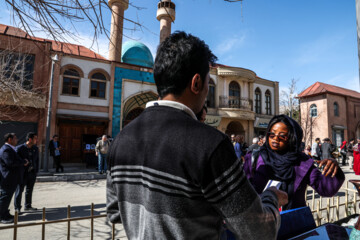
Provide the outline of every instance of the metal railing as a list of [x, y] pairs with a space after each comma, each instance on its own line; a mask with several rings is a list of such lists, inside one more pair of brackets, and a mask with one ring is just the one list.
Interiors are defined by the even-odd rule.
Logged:
[[[333, 222], [349, 216], [359, 211], [357, 205], [360, 201], [360, 200], [357, 196], [358, 192], [354, 189], [349, 188], [347, 180], [345, 186], [341, 188], [339, 192], [345, 192], [344, 201], [340, 201], [340, 196], [336, 196], [329, 198], [317, 197], [320, 198], [316, 200], [315, 190], [311, 189], [312, 193], [305, 195], [311, 198], [307, 200], [307, 204], [310, 208], [317, 226], [327, 223]], [[18, 220], [19, 215], [17, 211], [15, 213], [14, 220], [14, 224], [5, 226], [0, 226], [0, 230], [13, 229], [13, 239], [17, 240], [18, 229], [24, 227], [41, 226], [41, 239], [44, 240], [46, 235], [45, 234], [46, 225], [61, 223], [67, 223], [67, 239], [70, 240], [71, 234], [71, 222], [85, 220], [90, 220], [90, 239], [94, 240], [94, 219], [101, 218], [106, 218], [107, 214], [94, 215], [94, 203], [91, 204], [90, 216], [80, 217], [71, 217], [71, 206], [67, 206], [67, 218], [56, 220], [46, 220], [46, 209], [42, 208], [42, 220], [28, 223], [19, 223]], [[115, 224], [112, 224], [111, 239], [114, 240], [116, 235], [115, 230]], [[306, 194], [309, 190], [307, 188]]]
[[[71, 222], [76, 221], [86, 220], [90, 220], [90, 239], [93, 240], [94, 238], [94, 219], [101, 218], [106, 218], [107, 216], [106, 214], [94, 215], [94, 203], [91, 204], [90, 216], [80, 217], [75, 217], [71, 218], [71, 208], [70, 204], [67, 208], [67, 218], [63, 219], [55, 220], [46, 220], [46, 210], [44, 207], [42, 210], [42, 221], [38, 221], [27, 223], [19, 223], [18, 220], [19, 215], [17, 211], [15, 212], [14, 219], [14, 224], [6, 226], [0, 226], [0, 231], [7, 229], [13, 229], [13, 240], [17, 240], [18, 229], [21, 228], [26, 227], [41, 226], [41, 238], [42, 240], [46, 239], [45, 230], [46, 225], [52, 224], [63, 223], [67, 223], [67, 240], [70, 240], [71, 234]], [[115, 240], [115, 224], [112, 224], [111, 240]]]
[[252, 101], [248, 98], [243, 98], [231, 96], [219, 96], [219, 107], [222, 108], [233, 108], [240, 109], [251, 110], [252, 108]]
[[[328, 198], [319, 197], [319, 199], [315, 201], [315, 190], [311, 188], [312, 193], [310, 195], [311, 199], [307, 201], [307, 204], [310, 208], [314, 218], [317, 226], [327, 223], [334, 222], [347, 217], [359, 211], [357, 205], [360, 201], [357, 196], [358, 194], [357, 190], [349, 188], [348, 183], [350, 182], [346, 181], [346, 187], [342, 187], [339, 191], [340, 192], [341, 190], [345, 192], [345, 200], [342, 202], [340, 196], [336, 196]], [[326, 203], [324, 205], [324, 199]], [[316, 201], [316, 206], [314, 205]]]

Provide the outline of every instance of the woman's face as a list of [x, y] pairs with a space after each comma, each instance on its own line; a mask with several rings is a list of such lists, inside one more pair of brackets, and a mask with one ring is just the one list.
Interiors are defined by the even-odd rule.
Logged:
[[288, 140], [288, 130], [287, 126], [283, 123], [281, 122], [277, 122], [279, 123], [274, 124], [270, 130], [271, 131], [267, 134], [268, 136], [269, 145], [272, 150], [278, 152], [284, 152], [287, 146]]

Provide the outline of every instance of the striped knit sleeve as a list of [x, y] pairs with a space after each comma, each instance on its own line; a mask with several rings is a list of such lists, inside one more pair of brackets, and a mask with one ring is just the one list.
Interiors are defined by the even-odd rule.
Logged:
[[222, 214], [228, 228], [236, 235], [238, 239], [276, 239], [277, 233], [280, 226], [280, 216], [277, 208], [278, 202], [276, 194], [270, 191], [265, 191], [260, 197], [255, 191], [245, 175], [243, 169], [241, 160], [237, 159], [230, 141], [224, 140], [213, 153], [208, 164], [204, 169], [202, 184], [202, 191], [206, 199]]

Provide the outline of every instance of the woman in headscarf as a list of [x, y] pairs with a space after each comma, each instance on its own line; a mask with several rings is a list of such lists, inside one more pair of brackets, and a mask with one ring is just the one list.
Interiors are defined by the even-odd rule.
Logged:
[[[280, 189], [288, 193], [289, 203], [285, 206], [283, 206], [283, 210], [292, 209], [306, 206], [305, 193], [308, 184], [317, 191], [320, 196], [329, 197], [337, 193], [344, 181], [345, 177], [336, 160], [332, 159], [327, 159], [315, 161], [301, 151], [301, 143], [303, 136], [303, 131], [297, 122], [285, 115], [279, 115], [273, 117], [270, 122], [267, 130], [266, 143], [257, 151], [247, 154], [245, 158], [244, 171], [257, 192], [260, 194], [264, 189], [269, 180], [276, 180], [281, 182]], [[313, 163], [317, 163], [319, 168], [325, 167], [320, 171]]]

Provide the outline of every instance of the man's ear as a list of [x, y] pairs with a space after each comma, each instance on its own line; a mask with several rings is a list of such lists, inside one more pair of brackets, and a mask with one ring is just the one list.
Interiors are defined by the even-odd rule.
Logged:
[[194, 75], [191, 81], [191, 85], [190, 86], [191, 92], [195, 94], [199, 94], [201, 91], [203, 87], [202, 80], [201, 81], [200, 73], [199, 75], [198, 73]]

